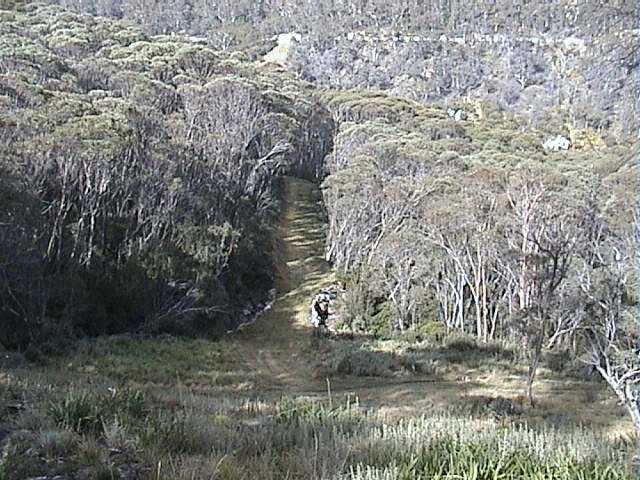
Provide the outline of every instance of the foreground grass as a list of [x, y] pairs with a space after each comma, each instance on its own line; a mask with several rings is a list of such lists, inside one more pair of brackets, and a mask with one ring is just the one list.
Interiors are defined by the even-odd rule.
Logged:
[[[95, 373], [103, 368], [101, 358], [93, 357], [96, 371], [92, 377], [72, 371], [67, 385], [49, 384], [31, 370], [16, 371], [0, 380], [0, 411], [4, 413], [0, 429], [9, 433], [1, 438], [0, 480], [14, 480], [59, 475], [65, 478], [110, 479], [202, 479], [281, 478], [354, 480], [377, 479], [470, 479], [601, 480], [632, 479], [625, 467], [628, 444], [611, 442], [591, 429], [575, 426], [535, 427], [522, 423], [509, 423], [493, 417], [480, 418], [451, 410], [396, 420], [385, 418], [374, 408], [365, 408], [353, 399], [296, 397], [247, 398], [226, 393], [201, 393], [178, 384], [160, 388], [155, 385], [111, 386], [108, 379]], [[111, 348], [102, 353], [113, 361], [116, 354]], [[116, 376], [122, 371], [120, 367], [107, 371]], [[138, 380], [148, 379], [143, 369]], [[166, 347], [166, 338], [157, 341]]]

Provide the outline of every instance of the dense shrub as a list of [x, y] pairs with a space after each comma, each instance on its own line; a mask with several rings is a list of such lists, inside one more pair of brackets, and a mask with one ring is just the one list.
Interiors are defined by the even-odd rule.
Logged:
[[329, 367], [338, 374], [343, 375], [366, 376], [379, 377], [392, 376], [394, 371], [400, 369], [400, 363], [392, 354], [372, 351], [362, 348], [355, 349], [351, 346], [347, 346], [342, 348], [337, 348], [332, 354], [332, 365]]
[[[280, 177], [287, 172], [315, 179], [331, 142], [332, 122], [325, 110], [308, 99], [306, 88], [291, 77], [279, 82], [284, 93], [275, 90], [272, 74], [181, 36], [149, 37], [131, 24], [73, 14], [57, 7], [34, 5], [11, 14], [0, 33], [0, 90], [9, 106], [0, 110], [0, 199], [3, 207], [0, 212], [0, 319], [7, 328], [0, 330], [0, 344], [19, 350], [60, 337], [132, 331], [163, 332], [188, 335], [224, 332], [239, 321], [242, 311], [261, 302], [273, 284], [273, 234], [282, 196]], [[42, 42], [37, 32], [46, 34]]]

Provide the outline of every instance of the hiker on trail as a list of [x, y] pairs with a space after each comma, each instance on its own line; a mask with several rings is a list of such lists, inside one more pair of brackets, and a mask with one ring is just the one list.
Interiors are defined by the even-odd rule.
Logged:
[[311, 322], [316, 328], [321, 326], [326, 327], [326, 323], [328, 319], [329, 315], [329, 304], [331, 299], [329, 295], [325, 293], [317, 294], [312, 303], [311, 314]]

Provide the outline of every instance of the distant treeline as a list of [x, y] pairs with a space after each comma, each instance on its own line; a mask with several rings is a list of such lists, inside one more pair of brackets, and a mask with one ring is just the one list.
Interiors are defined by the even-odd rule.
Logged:
[[328, 41], [341, 31], [371, 28], [391, 28], [403, 30], [441, 32], [446, 31], [491, 33], [537, 33], [570, 35], [579, 32], [598, 36], [616, 29], [635, 29], [636, 3], [630, 0], [579, 2], [564, 0], [541, 0], [519, 3], [506, 0], [484, 1], [443, 0], [430, 2], [419, 0], [406, 0], [395, 2], [376, 0], [315, 1], [311, 0], [173, 0], [165, 2], [138, 0], [55, 0], [49, 2], [87, 13], [128, 19], [140, 23], [149, 33], [160, 34], [181, 30], [197, 34], [221, 35], [225, 31], [237, 41], [243, 39], [250, 29], [254, 31], [251, 35], [260, 36], [294, 30], [306, 33], [324, 32]]
[[[261, 51], [275, 34], [295, 31], [303, 33], [303, 41], [297, 48], [291, 65], [303, 78], [335, 88], [375, 88], [422, 102], [444, 101], [449, 102], [462, 98], [472, 98], [496, 102], [502, 109], [523, 115], [532, 126], [544, 126], [548, 116], [554, 114], [563, 117], [575, 127], [588, 126], [617, 137], [631, 138], [638, 129], [636, 106], [639, 99], [634, 79], [638, 75], [640, 35], [637, 20], [637, 3], [631, 0], [578, 2], [564, 0], [521, 2], [501, 0], [495, 2], [450, 0], [442, 1], [405, 0], [398, 2], [374, 0], [319, 1], [301, 0], [174, 0], [166, 2], [131, 0], [54, 0], [78, 11], [127, 19], [138, 24], [148, 33], [161, 34], [182, 31], [205, 38], [216, 49], [246, 49], [250, 46]], [[368, 42], [352, 36], [353, 32], [367, 32], [368, 36], [419, 35], [432, 37], [435, 41], [418, 43]], [[584, 49], [543, 46], [536, 40], [561, 40], [577, 40]], [[490, 44], [472, 41], [474, 35], [495, 36], [502, 40]], [[440, 35], [468, 40], [463, 43], [440, 42]]]

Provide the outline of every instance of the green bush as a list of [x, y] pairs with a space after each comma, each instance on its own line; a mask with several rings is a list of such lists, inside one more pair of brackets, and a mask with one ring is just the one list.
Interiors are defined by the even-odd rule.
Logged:
[[350, 344], [335, 346], [331, 356], [329, 368], [336, 373], [343, 375], [368, 376], [377, 376], [379, 377], [390, 376], [400, 368], [400, 363], [397, 357], [387, 352], [381, 352], [368, 350], [365, 345], [358, 347]]
[[492, 342], [484, 343], [473, 337], [466, 335], [454, 334], [445, 338], [442, 344], [434, 349], [433, 353], [436, 358], [440, 358], [446, 362], [452, 364], [466, 365], [469, 368], [475, 368], [490, 369], [499, 364], [505, 367], [513, 366], [514, 362], [517, 358], [516, 352], [512, 349], [503, 345], [498, 342]]
[[458, 402], [451, 406], [450, 411], [460, 415], [468, 415], [479, 419], [493, 417], [497, 419], [507, 418], [520, 416], [523, 412], [523, 408], [522, 404], [515, 400], [499, 396], [494, 397], [481, 395], [475, 396], [465, 396], [460, 398]]
[[430, 321], [424, 321], [418, 324], [418, 325], [415, 329], [416, 334], [423, 338], [423, 339], [435, 342], [439, 342], [443, 341], [447, 334], [447, 327], [443, 323], [443, 322], [432, 320]]
[[440, 374], [438, 364], [431, 359], [423, 358], [422, 354], [414, 352], [406, 352], [398, 356], [400, 364], [407, 372], [415, 374], [431, 375], [434, 376]]
[[[54, 337], [77, 337], [138, 331], [193, 335], [216, 335], [235, 326], [241, 311], [264, 300], [274, 283], [272, 247], [279, 215], [283, 174], [305, 172], [315, 181], [332, 139], [331, 115], [309, 98], [307, 86], [293, 77], [251, 65], [247, 56], [216, 52], [181, 35], [150, 37], [126, 23], [72, 13], [36, 2], [24, 10], [3, 14], [0, 30], [0, 63], [7, 64], [0, 78], [0, 137], [11, 140], [0, 145], [0, 204], [8, 206], [0, 212], [0, 262], [6, 270], [0, 290], [0, 323], [10, 327], [0, 330], [0, 341], [6, 348], [25, 350], [31, 342], [39, 345]], [[292, 144], [280, 166], [257, 167], [259, 159], [284, 140]], [[238, 175], [222, 174], [225, 161]], [[250, 34], [246, 23], [234, 33]], [[202, 116], [202, 108], [216, 113]]]
[[377, 338], [383, 339], [390, 338], [393, 332], [394, 318], [394, 313], [391, 305], [388, 301], [379, 306], [378, 311], [373, 315], [367, 323], [367, 331], [372, 334]]
[[475, 337], [467, 336], [457, 334], [459, 335], [452, 335], [446, 338], [442, 349], [447, 350], [453, 352], [458, 352], [460, 353], [477, 351], [478, 349], [483, 348], [479, 343]]

